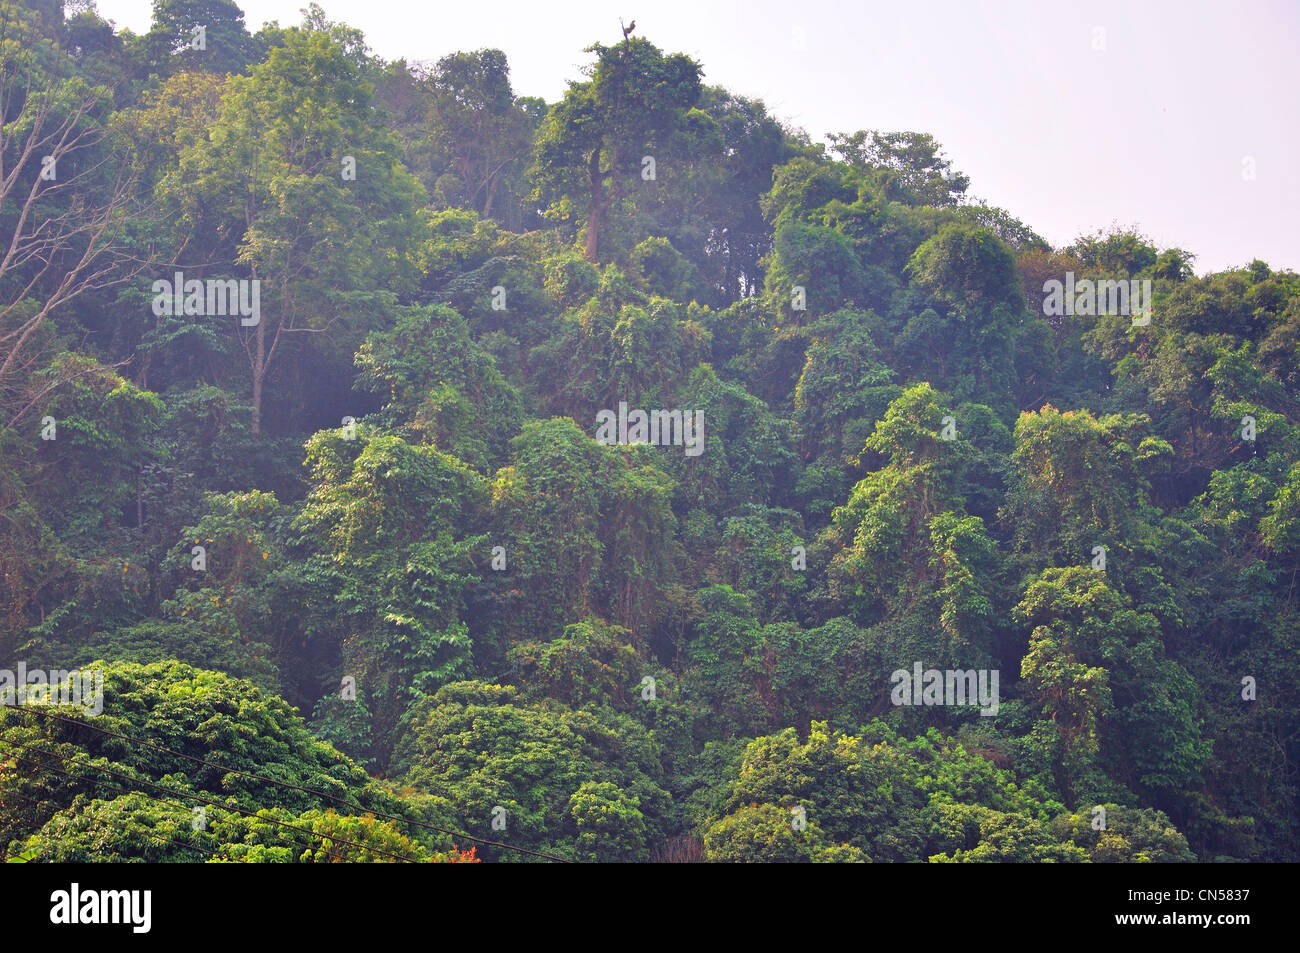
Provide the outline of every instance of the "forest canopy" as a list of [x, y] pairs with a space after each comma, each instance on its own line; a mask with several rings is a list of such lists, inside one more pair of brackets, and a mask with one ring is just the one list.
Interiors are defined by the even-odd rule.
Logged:
[[806, 132], [708, 78], [702, 64], [633, 31], [585, 47], [586, 66], [555, 103], [516, 91], [503, 50], [459, 51], [432, 62], [385, 61], [315, 4], [297, 25], [250, 28], [234, 0], [155, 0], [149, 32], [118, 31], [87, 2], [0, 2], [0, 858], [40, 861], [333, 862], [1152, 862], [1299, 861], [1300, 721], [1300, 275], [1261, 262], [1198, 276], [1192, 254], [1118, 227], [1055, 248], [1009, 211], [988, 204], [930, 133], [879, 129]]

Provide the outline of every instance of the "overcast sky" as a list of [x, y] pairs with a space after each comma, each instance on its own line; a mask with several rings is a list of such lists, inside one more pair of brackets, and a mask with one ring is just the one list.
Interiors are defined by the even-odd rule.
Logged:
[[[557, 3], [480, 0], [327, 0], [321, 4], [329, 17], [363, 30], [373, 51], [386, 59], [434, 60], [452, 51], [496, 47], [507, 52], [516, 92], [556, 100], [586, 60], [585, 45], [618, 40], [620, 15], [664, 51], [688, 53], [703, 65], [706, 82], [765, 100], [771, 111], [814, 135], [865, 128], [928, 131], [942, 143], [954, 166], [972, 177], [971, 194], [1008, 209], [1057, 246], [1115, 223], [1140, 229], [1162, 246], [1179, 246], [1195, 254], [1198, 273], [1244, 264], [1254, 258], [1300, 271], [1300, 0], [1204, 3], [1197, 0], [1064, 3], [963, 0], [866, 2], [746, 0], [561, 0]], [[251, 32], [270, 20], [299, 23], [303, 0], [239, 0]], [[97, 0], [101, 15], [137, 33], [149, 29], [151, 0]]]

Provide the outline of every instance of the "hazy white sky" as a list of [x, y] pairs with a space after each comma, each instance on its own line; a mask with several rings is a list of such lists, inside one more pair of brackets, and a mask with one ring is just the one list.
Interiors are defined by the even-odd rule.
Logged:
[[[956, 167], [972, 177], [971, 194], [1006, 208], [1057, 245], [1114, 223], [1140, 228], [1161, 246], [1179, 246], [1195, 253], [1198, 273], [1243, 264], [1254, 258], [1300, 271], [1300, 0], [1063, 2], [763, 0], [562, 0], [558, 3], [481, 0], [323, 0], [327, 16], [363, 30], [374, 52], [387, 59], [434, 60], [449, 52], [495, 46], [507, 52], [516, 92], [555, 100], [585, 61], [584, 46], [620, 39], [619, 16], [667, 52], [687, 52], [703, 65], [706, 81], [766, 101], [772, 111], [820, 138], [829, 131], [914, 129], [935, 135]], [[238, 0], [252, 31], [268, 20], [297, 23], [305, 0]], [[151, 0], [98, 0], [98, 10], [120, 27], [144, 33], [150, 21]]]

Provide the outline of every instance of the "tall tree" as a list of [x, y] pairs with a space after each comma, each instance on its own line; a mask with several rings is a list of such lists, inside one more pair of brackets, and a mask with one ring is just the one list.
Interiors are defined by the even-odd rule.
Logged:
[[182, 157], [182, 168], [192, 179], [192, 211], [217, 208], [233, 244], [231, 264], [263, 284], [260, 321], [238, 329], [250, 369], [254, 432], [261, 432], [265, 383], [287, 337], [322, 334], [338, 323], [358, 338], [365, 328], [348, 327], [358, 316], [371, 318], [392, 304], [393, 293], [414, 287], [416, 246], [423, 227], [424, 190], [400, 162], [396, 140], [370, 105], [374, 87], [367, 77], [370, 67], [360, 35], [349, 28], [309, 19], [302, 27], [285, 30], [265, 61], [245, 76], [231, 77], [216, 125]]
[[860, 169], [883, 171], [893, 198], [917, 204], [952, 206], [961, 202], [970, 183], [969, 177], [953, 170], [951, 161], [943, 157], [940, 144], [930, 134], [915, 132], [889, 132], [860, 130], [851, 134], [830, 134], [831, 149], [850, 165]]
[[536, 177], [539, 195], [549, 202], [551, 216], [575, 221], [585, 213], [585, 255], [592, 263], [598, 260], [603, 219], [618, 203], [633, 176], [642, 174], [644, 157], [650, 156], [657, 164], [669, 158], [661, 150], [681, 128], [701, 95], [700, 66], [684, 54], [665, 55], [646, 39], [627, 37], [624, 42], [610, 48], [597, 43], [587, 49], [596, 54], [597, 62], [586, 68], [587, 82], [572, 82], [562, 101], [553, 107], [540, 130], [536, 148]]
[[0, 1], [0, 422], [14, 427], [66, 379], [46, 375], [41, 381], [32, 376], [58, 346], [52, 320], [72, 302], [90, 292], [125, 280], [133, 272], [121, 241], [127, 210], [132, 204], [133, 165], [118, 152], [119, 141], [112, 128], [110, 89], [90, 85], [74, 74], [72, 64], [51, 41], [41, 35], [35, 14], [10, 0]]
[[258, 44], [246, 29], [243, 12], [234, 0], [153, 0], [153, 23], [151, 29], [141, 40], [145, 69], [166, 76], [180, 69], [199, 70], [220, 73], [241, 73], [259, 56]]
[[454, 177], [457, 186], [440, 188], [455, 205], [472, 208], [485, 217], [501, 216], [511, 228], [518, 225], [518, 209], [510, 207], [510, 188], [528, 163], [533, 134], [540, 116], [529, 112], [530, 101], [517, 98], [511, 88], [508, 62], [501, 50], [487, 49], [469, 53], [452, 53], [437, 62], [428, 80], [430, 98], [426, 128], [428, 148], [433, 152], [434, 170]]

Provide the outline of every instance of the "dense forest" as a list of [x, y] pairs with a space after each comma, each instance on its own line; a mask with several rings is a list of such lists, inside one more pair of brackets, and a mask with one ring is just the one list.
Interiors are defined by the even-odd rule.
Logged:
[[300, 25], [250, 29], [234, 0], [155, 0], [150, 32], [118, 31], [83, 0], [0, 0], [0, 701], [0, 857], [22, 861], [405, 861], [1198, 862], [1299, 860], [1300, 612], [1300, 276], [1261, 262], [1198, 276], [1192, 255], [1118, 227], [1055, 248], [1007, 211], [979, 199], [931, 134], [867, 129], [810, 137], [753, 100], [705, 82], [704, 65], [611, 22], [558, 102], [521, 95], [500, 49], [456, 53], [433, 62], [382, 61], [358, 32], [312, 5]]

